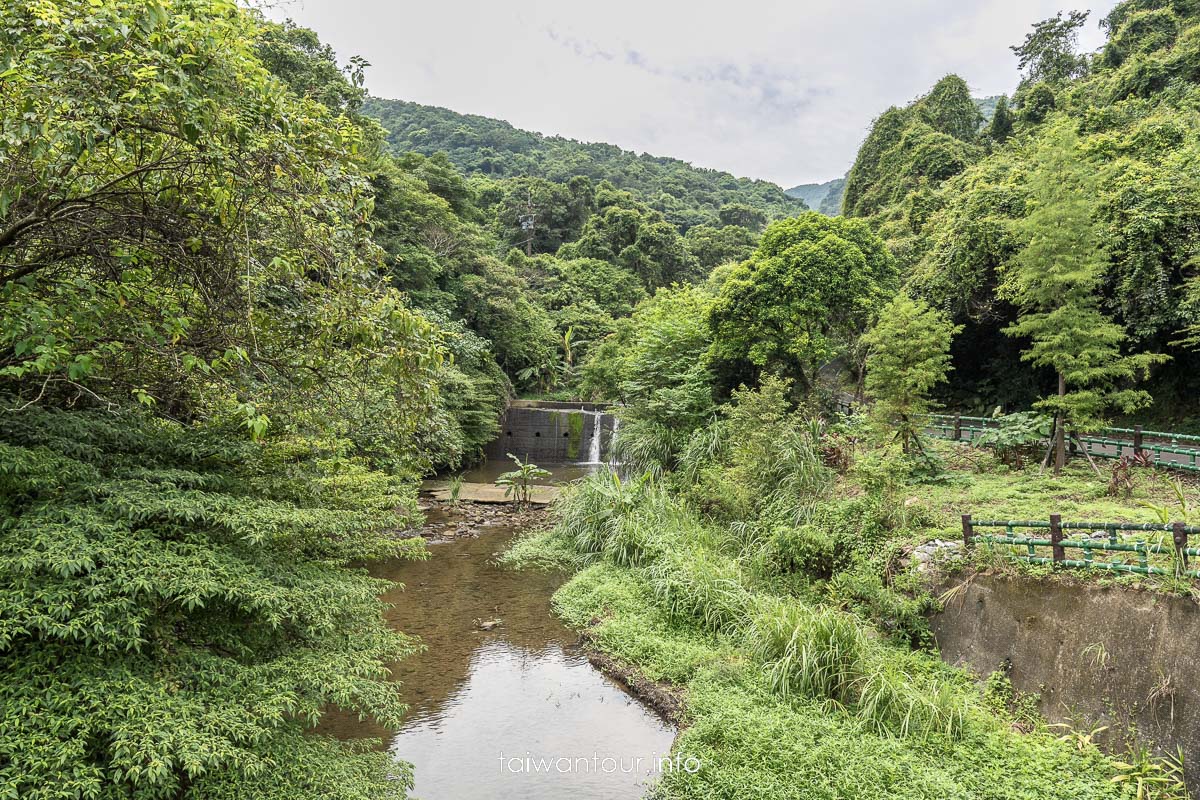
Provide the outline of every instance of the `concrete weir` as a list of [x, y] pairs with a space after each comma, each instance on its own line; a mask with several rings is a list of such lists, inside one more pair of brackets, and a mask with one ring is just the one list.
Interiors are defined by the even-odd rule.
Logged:
[[502, 416], [500, 436], [486, 447], [485, 456], [490, 461], [504, 461], [510, 452], [519, 458], [537, 463], [582, 464], [608, 463], [613, 435], [618, 423], [605, 404], [575, 402], [525, 401], [518, 400], [511, 403]]

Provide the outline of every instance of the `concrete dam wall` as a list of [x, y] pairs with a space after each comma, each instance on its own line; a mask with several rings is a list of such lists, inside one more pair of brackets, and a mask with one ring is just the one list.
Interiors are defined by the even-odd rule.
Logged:
[[505, 461], [508, 453], [540, 464], [607, 463], [610, 459], [613, 435], [619, 424], [606, 405], [589, 403], [569, 403], [542, 401], [514, 401], [502, 414], [500, 435], [484, 450], [488, 461]]
[[1200, 787], [1200, 607], [1193, 598], [1165, 596], [1137, 589], [1044, 581], [1016, 576], [979, 574], [930, 621], [943, 659], [984, 676], [1011, 663], [1010, 677], [1017, 691], [1040, 694], [1039, 710], [1051, 722], [1065, 722], [1086, 733], [1096, 726], [1109, 726], [1096, 740], [1110, 752], [1123, 753], [1130, 730], [1136, 729], [1136, 740], [1162, 755], [1183, 749], [1188, 786], [1194, 794]]

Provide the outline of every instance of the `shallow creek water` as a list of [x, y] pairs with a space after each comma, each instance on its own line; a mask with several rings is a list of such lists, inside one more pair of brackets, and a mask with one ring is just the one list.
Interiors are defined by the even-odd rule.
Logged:
[[[656, 775], [660, 758], [669, 755], [674, 729], [595, 669], [574, 645], [578, 637], [551, 615], [550, 596], [562, 581], [562, 577], [501, 569], [491, 562], [517, 533], [509, 526], [481, 526], [479, 536], [429, 543], [431, 557], [425, 562], [388, 562], [375, 565], [372, 574], [405, 584], [386, 593], [389, 624], [424, 641], [428, 651], [407, 658], [392, 668], [411, 710], [399, 731], [382, 731], [337, 716], [321, 727], [338, 736], [381, 736], [397, 758], [415, 764], [415, 796], [427, 800], [490, 798], [640, 798]], [[498, 619], [502, 622], [490, 631], [480, 630], [478, 623]]]

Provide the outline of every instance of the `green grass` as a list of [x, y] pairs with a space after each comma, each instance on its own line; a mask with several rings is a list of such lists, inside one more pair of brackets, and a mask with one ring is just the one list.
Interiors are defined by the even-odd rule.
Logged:
[[[1143, 503], [1176, 507], [1177, 503], [1171, 484], [1176, 479], [1183, 481], [1186, 495], [1195, 505], [1200, 499], [1194, 478], [1162, 469], [1137, 470], [1134, 491], [1130, 497], [1109, 496], [1106, 483], [1112, 462], [1098, 461], [1104, 478], [1098, 478], [1083, 458], [1073, 458], [1059, 478], [1049, 468], [1041, 475], [1036, 464], [1015, 472], [999, 465], [985, 451], [969, 451], [979, 462], [979, 469], [951, 471], [945, 483], [910, 486], [907, 496], [915, 498], [935, 516], [937, 530], [961, 536], [960, 514], [970, 513], [977, 519], [1048, 519], [1050, 513], [1060, 513], [1065, 521], [1156, 522], [1159, 518]], [[938, 442], [938, 450], [944, 453], [954, 453], [955, 445]], [[853, 490], [848, 484], [842, 491]]]
[[[792, 593], [788, 576], [797, 563], [777, 555], [779, 533], [754, 521], [722, 528], [659, 487], [623, 485], [603, 474], [583, 481], [557, 503], [555, 529], [524, 538], [504, 559], [510, 564], [551, 564], [579, 570], [554, 596], [555, 611], [608, 655], [635, 667], [648, 679], [666, 682], [685, 690], [684, 726], [675, 744], [676, 755], [700, 759], [701, 771], [666, 773], [655, 794], [664, 798], [1080, 798], [1128, 797], [1111, 779], [1120, 770], [1093, 748], [1080, 750], [1042, 726], [1027, 734], [1014, 733], [967, 674], [944, 664], [932, 653], [896, 646], [869, 623], [872, 618], [901, 616], [905, 599], [872, 577], [873, 552], [888, 552], [894, 543], [889, 537], [929, 536], [952, 501], [953, 484], [905, 486], [897, 496], [902, 512], [889, 501], [866, 502], [861, 488], [846, 480], [829, 503], [854, 513], [858, 524], [875, 531], [824, 590], [820, 578]], [[1064, 489], [1079, 497], [1084, 480], [1074, 474], [1029, 493], [1031, 503]], [[978, 475], [1001, 486], [1014, 476]], [[964, 473], [955, 478], [961, 489], [978, 477]], [[855, 602], [870, 607], [872, 613], [858, 613]]]
[[[1065, 740], [1036, 719], [1022, 719], [1024, 734], [1011, 730], [1012, 711], [995, 703], [969, 674], [945, 664], [931, 650], [926, 615], [937, 603], [901, 559], [911, 545], [931, 539], [961, 537], [960, 516], [1042, 519], [1054, 511], [1071, 520], [1153, 522], [1159, 514], [1145, 505], [1177, 504], [1169, 475], [1143, 470], [1130, 497], [1111, 497], [1085, 462], [1076, 462], [1058, 479], [1033, 467], [1016, 473], [996, 464], [986, 452], [956, 450], [949, 443], [936, 445], [952, 469], [935, 481], [917, 482], [905, 477], [888, 453], [860, 453], [860, 463], [811, 505], [763, 503], [743, 517], [730, 518], [727, 506], [709, 504], [696, 488], [729, 486], [729, 474], [713, 463], [695, 473], [719, 476], [709, 485], [674, 474], [628, 483], [602, 473], [577, 483], [556, 503], [554, 528], [523, 538], [502, 558], [506, 563], [577, 571], [554, 597], [556, 612], [569, 624], [586, 632], [594, 646], [653, 680], [669, 683], [685, 691], [684, 725], [675, 745], [676, 756], [700, 759], [701, 771], [666, 773], [654, 794], [662, 798], [903, 798], [987, 798], [991, 800], [1130, 797], [1132, 790], [1113, 780], [1123, 770], [1093, 747]], [[1188, 485], [1185, 499], [1196, 503], [1196, 486]]]
[[[686, 687], [685, 723], [673, 749], [681, 758], [694, 757], [702, 763], [698, 773], [667, 773], [653, 796], [692, 800], [851, 798], [1039, 800], [1128, 797], [1110, 778], [1115, 772], [1111, 763], [1094, 751], [1081, 752], [1044, 731], [1026, 735], [1012, 734], [977, 707], [964, 712], [964, 725], [953, 737], [935, 727], [919, 737], [879, 730], [868, 720], [831, 702], [792, 693], [782, 697], [758, 659], [738, 638], [674, 620], [659, 604], [640, 572], [602, 561], [580, 572], [555, 595], [556, 610], [569, 624], [588, 629], [595, 644], [614, 657], [637, 666], [647, 677]], [[898, 654], [892, 668], [933, 685], [960, 701], [971, 685], [964, 675], [924, 655]], [[875, 684], [896, 680], [895, 672]]]

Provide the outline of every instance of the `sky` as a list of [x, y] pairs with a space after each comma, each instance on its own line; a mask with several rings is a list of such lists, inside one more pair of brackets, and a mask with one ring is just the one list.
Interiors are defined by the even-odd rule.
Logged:
[[[1018, 81], [1017, 62], [1008, 46], [1021, 42], [1032, 24], [1065, 8], [1058, 0], [589, 0], [278, 0], [267, 13], [315, 29], [344, 61], [357, 54], [371, 63], [366, 84], [374, 96], [407, 100], [503, 119], [520, 128], [587, 141], [599, 141], [790, 186], [844, 175], [874, 117], [891, 105], [903, 105], [927, 91], [940, 77], [953, 72], [964, 78], [977, 97], [1011, 92]], [[1104, 43], [1097, 22], [1116, 0], [1094, 0], [1080, 47], [1093, 51]]]

